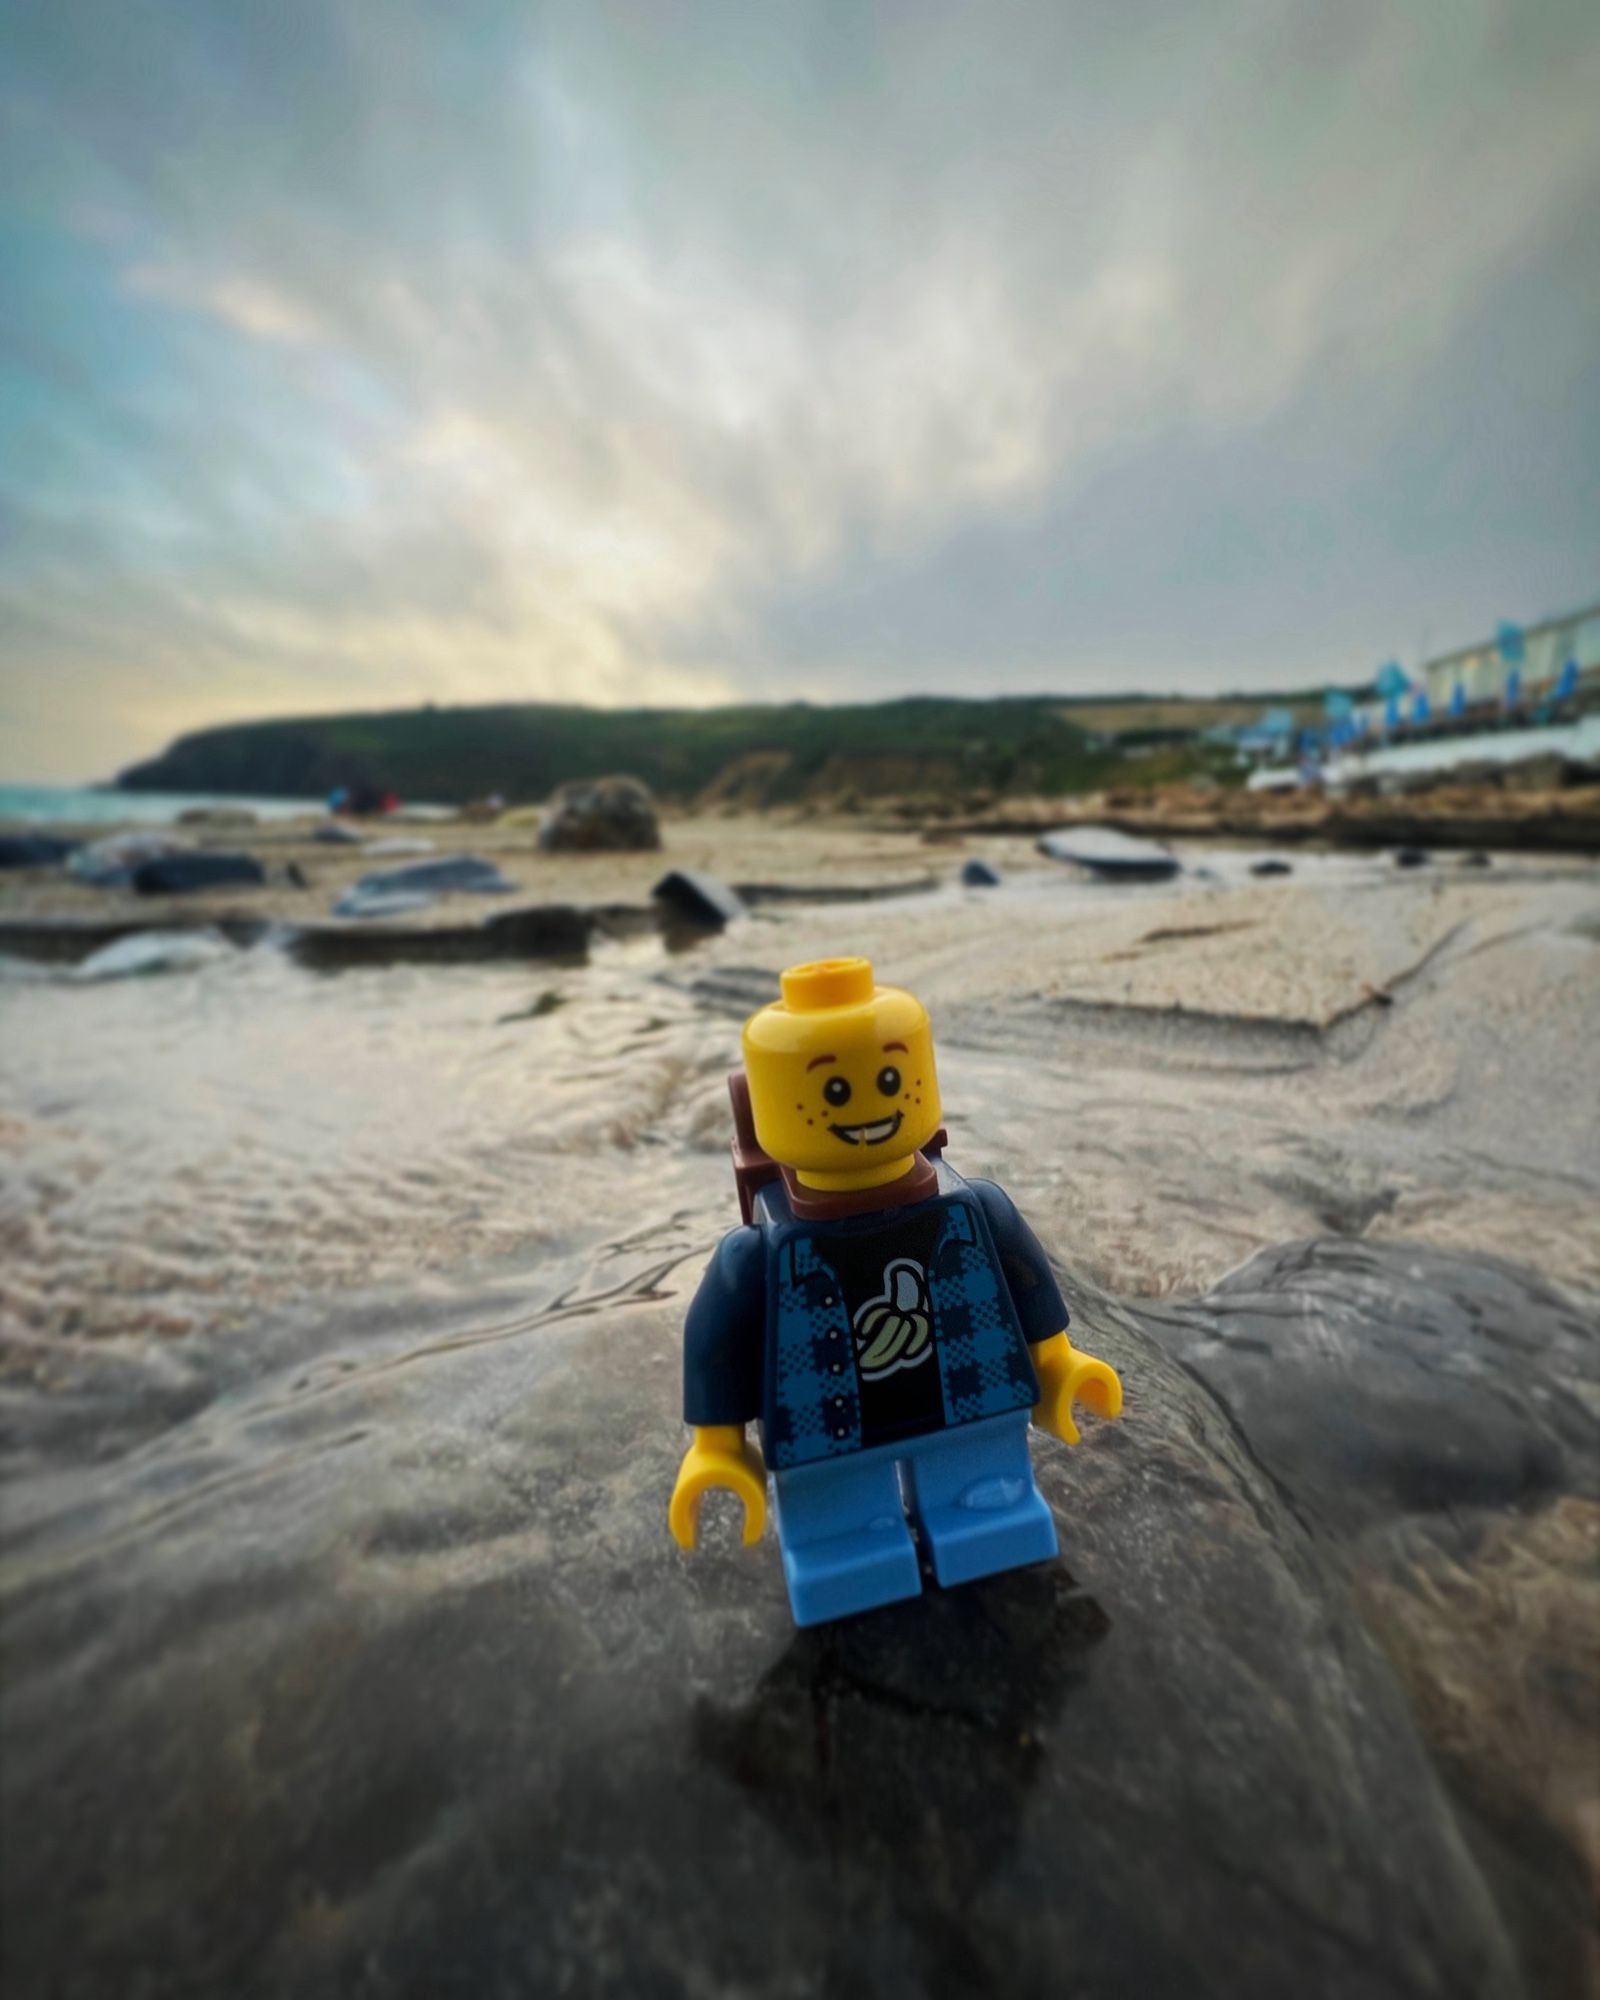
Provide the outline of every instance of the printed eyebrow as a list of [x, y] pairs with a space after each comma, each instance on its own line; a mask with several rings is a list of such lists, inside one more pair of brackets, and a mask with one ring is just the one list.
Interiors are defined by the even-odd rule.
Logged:
[[907, 1045], [899, 1041], [892, 1041], [883, 1045], [883, 1052], [887, 1053], [895, 1051], [908, 1052]]
[[832, 1054], [824, 1054], [813, 1058], [806, 1066], [806, 1073], [820, 1065], [835, 1062], [837, 1057]]

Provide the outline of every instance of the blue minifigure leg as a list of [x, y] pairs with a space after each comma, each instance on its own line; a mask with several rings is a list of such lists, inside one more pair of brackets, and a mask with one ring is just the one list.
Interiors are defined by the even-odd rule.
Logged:
[[775, 1474], [777, 1526], [794, 1619], [802, 1627], [841, 1618], [919, 1594], [921, 1586], [919, 1563], [904, 1511], [894, 1457], [877, 1453], [833, 1459]]
[[1058, 1546], [1053, 1518], [1034, 1481], [1028, 1443], [1029, 1413], [1021, 1411], [919, 1439], [908, 1455], [908, 1485], [914, 1515], [937, 1580], [945, 1587], [1056, 1556]]

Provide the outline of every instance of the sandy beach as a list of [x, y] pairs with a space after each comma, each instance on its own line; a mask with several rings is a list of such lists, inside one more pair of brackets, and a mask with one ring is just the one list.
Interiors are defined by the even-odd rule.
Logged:
[[[721, 933], [597, 922], [580, 956], [308, 969], [291, 943], [372, 860], [315, 846], [301, 827], [248, 830], [270, 872], [296, 860], [307, 885], [160, 903], [13, 875], [0, 897], [22, 923], [241, 925], [186, 971], [86, 980], [87, 932], [53, 955], [0, 959], [0, 1391], [8, 1517], [0, 1564], [15, 1659], [4, 1804], [17, 1874], [7, 1924], [42, 1981], [82, 1964], [95, 1992], [160, 1957], [174, 1993], [318, 1991], [408, 1991], [437, 1950], [506, 1996], [605, 1960], [604, 1991], [715, 1987], [734, 1944], [727, 1893], [681, 1862], [715, 1838], [805, 1978], [825, 1981], [812, 1905], [843, 1893], [899, 1988], [935, 1991], [943, 1910], [958, 1893], [973, 1992], [1002, 1974], [1046, 1992], [1054, 1963], [1018, 1947], [1037, 1878], [1073, 1875], [1073, 1940], [1106, 1985], [1152, 1991], [1203, 1942], [1236, 1994], [1275, 1996], [1311, 1952], [1318, 1993], [1564, 1995], [1581, 1990], [1592, 1822], [1583, 1693], [1595, 1626], [1592, 1359], [1600, 1274], [1595, 1022], [1600, 1016], [1600, 871], [1587, 860], [1294, 852], [1289, 874], [1253, 875], [1264, 850], [1182, 842], [1174, 881], [1116, 887], [1040, 857], [1023, 834], [934, 842], [846, 823], [669, 819], [661, 854], [562, 860], [480, 827], [385, 829], [499, 859], [514, 896], [443, 899], [407, 926], [468, 926], [523, 898], [642, 913], [663, 870], [686, 865], [775, 891]], [[721, 1514], [694, 1558], [667, 1543], [685, 1303], [734, 1212], [726, 1086], [742, 1020], [796, 959], [855, 950], [925, 997], [934, 1017], [952, 1163], [1003, 1183], [1050, 1249], [1082, 1341], [1123, 1373], [1125, 1420], [1035, 1456], [1066, 1560], [796, 1641], [772, 1544], [744, 1551]], [[1164, 1912], [1154, 1929], [1094, 1917], [1103, 1893]], [[961, 886], [974, 855], [999, 869], [999, 888]], [[199, 1912], [174, 1957], [164, 1910]]]
[[[330, 924], [331, 900], [377, 862], [316, 845], [304, 826], [250, 829], [247, 843], [273, 874], [294, 860], [307, 885], [157, 899], [69, 882], [57, 869], [0, 876], [0, 920], [117, 927], [302, 922], [357, 932], [380, 946], [374, 966], [321, 983], [288, 961], [275, 936], [193, 975], [82, 985], [70, 964], [11, 960], [4, 1058], [12, 1330], [203, 1324], [190, 1259], [152, 1251], [175, 1234], [205, 1250], [206, 1284], [226, 1301], [321, 1288], [516, 1243], [537, 1216], [556, 1234], [597, 1213], [591, 1193], [643, 1147], [699, 1174], [714, 1215], [726, 1121], [721, 1077], [737, 1059], [737, 1020], [771, 993], [784, 963], [855, 950], [929, 999], [939, 1031], [950, 1123], [964, 1153], [1025, 1186], [1051, 1241], [1107, 1288], [1141, 1295], [1204, 1288], [1258, 1247], [1324, 1229], [1496, 1251], [1600, 1293], [1600, 1156], [1590, 1115], [1600, 1013], [1600, 869], [1585, 861], [1518, 857], [1399, 870], [1388, 855], [1297, 854], [1289, 876], [1256, 879], [1257, 852], [1179, 845], [1186, 870], [1171, 884], [1119, 888], [1042, 858], [1021, 835], [926, 846], [913, 832], [864, 834], [852, 823], [669, 819], [662, 853], [568, 857], [539, 854], [526, 832], [451, 825], [386, 829], [384, 837], [491, 855], [518, 887], [514, 897], [447, 896], [398, 924]], [[652, 929], [600, 932], [585, 964], [418, 968], [381, 964], [383, 936], [467, 924], [527, 900], [648, 914], [650, 888], [670, 866], [701, 869], [772, 893], [741, 922], [672, 950]], [[960, 862], [976, 853], [1001, 872], [999, 889], [962, 888]], [[370, 1186], [374, 1208], [352, 1232], [349, 1201]], [[218, 1181], [206, 1169], [222, 1131], [232, 1137]]]

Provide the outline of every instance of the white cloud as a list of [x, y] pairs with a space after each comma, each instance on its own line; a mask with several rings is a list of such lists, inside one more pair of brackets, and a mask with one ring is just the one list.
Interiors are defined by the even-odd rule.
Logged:
[[225, 271], [206, 273], [172, 263], [133, 263], [122, 276], [128, 293], [210, 316], [224, 326], [255, 339], [300, 345], [318, 338], [321, 331], [314, 314], [270, 282], [244, 273]]
[[[51, 504], [17, 457], [9, 503], [31, 526], [0, 559], [17, 632], [66, 634], [85, 683], [146, 667], [196, 723], [215, 701], [324, 706], [390, 697], [705, 700], [766, 684], [773, 598], [812, 597], [845, 636], [814, 668], [836, 671], [864, 574], [877, 570], [907, 594], [937, 585], [952, 538], [1019, 535], [1120, 466], [1204, 439], [1241, 452], [1286, 411], [1323, 406], [1369, 431], [1434, 377], [1506, 273], [1556, 239], [1600, 186], [1600, 35], [1580, 8], [1459, 0], [1398, 12], [1373, 0], [1331, 11], [1304, 0], [1147, 12], [998, 4], [984, 23], [940, 6], [829, 29], [705, 6], [665, 30], [598, 5], [550, 10], [536, 36], [487, 6], [448, 20], [401, 6], [306, 19], [263, 51], [221, 34], [199, 6], [117, 31], [149, 44], [109, 82], [69, 60], [110, 0], [63, 1], [64, 28], [20, 84], [37, 99], [30, 129], [68, 135], [47, 194], [88, 255], [102, 257], [124, 319], [105, 343], [65, 312], [56, 331], [91, 390], [54, 422], [72, 447], [38, 452]], [[971, 576], [995, 601], [987, 668], [1004, 676], [1012, 586]], [[1102, 558], [1144, 579], [1148, 551], [1137, 541]], [[877, 657], [891, 602], [853, 628]], [[1163, 669], [1190, 614], [1174, 585]], [[1086, 672], [1063, 622], [1058, 682]]]

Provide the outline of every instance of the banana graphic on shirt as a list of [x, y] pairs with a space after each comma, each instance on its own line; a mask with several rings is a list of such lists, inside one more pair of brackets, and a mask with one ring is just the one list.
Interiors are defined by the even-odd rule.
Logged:
[[884, 1268], [885, 1292], [863, 1304], [855, 1313], [853, 1324], [860, 1376], [865, 1380], [877, 1379], [896, 1370], [917, 1365], [931, 1352], [931, 1319], [925, 1271], [910, 1259], [895, 1259]]

